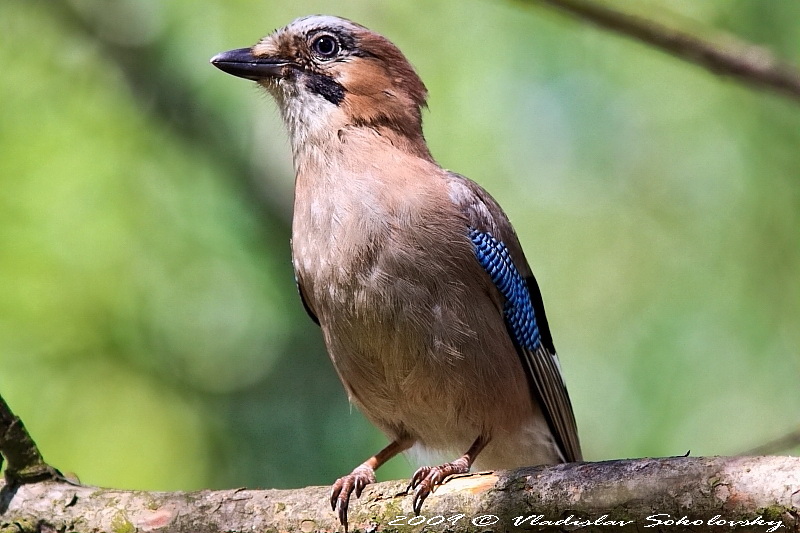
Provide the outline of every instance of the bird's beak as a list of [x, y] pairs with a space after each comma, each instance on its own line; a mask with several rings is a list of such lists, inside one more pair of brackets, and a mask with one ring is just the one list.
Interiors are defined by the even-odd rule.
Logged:
[[271, 57], [261, 57], [255, 56], [250, 48], [242, 48], [222, 52], [211, 58], [210, 62], [222, 71], [235, 76], [255, 81], [262, 80], [266, 78], [278, 78], [285, 75], [285, 67], [291, 65], [290, 61], [283, 59]]

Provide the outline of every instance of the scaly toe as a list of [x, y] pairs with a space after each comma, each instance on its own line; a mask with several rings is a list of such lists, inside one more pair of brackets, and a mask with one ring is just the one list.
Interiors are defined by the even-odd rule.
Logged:
[[351, 494], [355, 493], [356, 498], [360, 497], [362, 492], [367, 485], [375, 482], [374, 469], [361, 465], [355, 469], [349, 474], [338, 479], [333, 485], [331, 491], [330, 503], [340, 522], [344, 527], [346, 533], [348, 529], [348, 511]]
[[469, 471], [469, 464], [459, 460], [434, 467], [426, 466], [419, 468], [414, 474], [409, 484], [409, 489], [415, 489], [412, 506], [415, 513], [418, 515], [424, 502], [429, 495], [451, 475], [465, 473]]

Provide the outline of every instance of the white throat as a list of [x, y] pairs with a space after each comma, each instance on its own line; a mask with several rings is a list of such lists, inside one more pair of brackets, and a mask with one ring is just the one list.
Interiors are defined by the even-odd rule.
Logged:
[[340, 108], [323, 97], [298, 87], [295, 83], [291, 83], [281, 80], [276, 86], [270, 87], [270, 91], [275, 99], [280, 109], [283, 120], [289, 133], [295, 165], [295, 169], [299, 171], [298, 165], [307, 163], [309, 159], [315, 160], [324, 154], [337, 132], [345, 123], [343, 112]]

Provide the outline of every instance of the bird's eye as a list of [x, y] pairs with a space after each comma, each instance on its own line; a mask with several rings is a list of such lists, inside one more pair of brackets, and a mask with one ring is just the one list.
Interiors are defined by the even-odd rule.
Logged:
[[331, 35], [324, 34], [317, 37], [311, 42], [311, 49], [314, 54], [321, 59], [330, 59], [336, 56], [340, 50], [339, 42]]

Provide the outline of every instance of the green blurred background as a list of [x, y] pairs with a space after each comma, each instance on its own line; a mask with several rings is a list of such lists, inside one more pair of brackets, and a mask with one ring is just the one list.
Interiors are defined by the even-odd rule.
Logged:
[[[431, 90], [425, 133], [439, 162], [484, 184], [510, 213], [540, 281], [588, 460], [641, 456], [736, 454], [790, 431], [800, 423], [800, 105], [777, 96], [751, 91], [656, 51], [545, 10], [510, 1], [312, 1], [4, 0], [0, 8], [0, 392], [27, 425], [49, 462], [93, 485], [162, 490], [234, 487], [290, 487], [331, 483], [385, 444], [386, 440], [349, 406], [314, 326], [302, 310], [292, 277], [288, 239], [293, 181], [289, 147], [274, 105], [254, 84], [222, 74], [207, 62], [218, 51], [245, 46], [300, 15], [324, 12], [349, 17], [390, 37], [409, 57]], [[713, 27], [769, 47], [786, 59], [800, 65], [800, 2], [754, 0], [654, 0], [617, 4], [694, 31]], [[413, 466], [402, 457], [383, 469], [380, 479], [408, 476]]]

